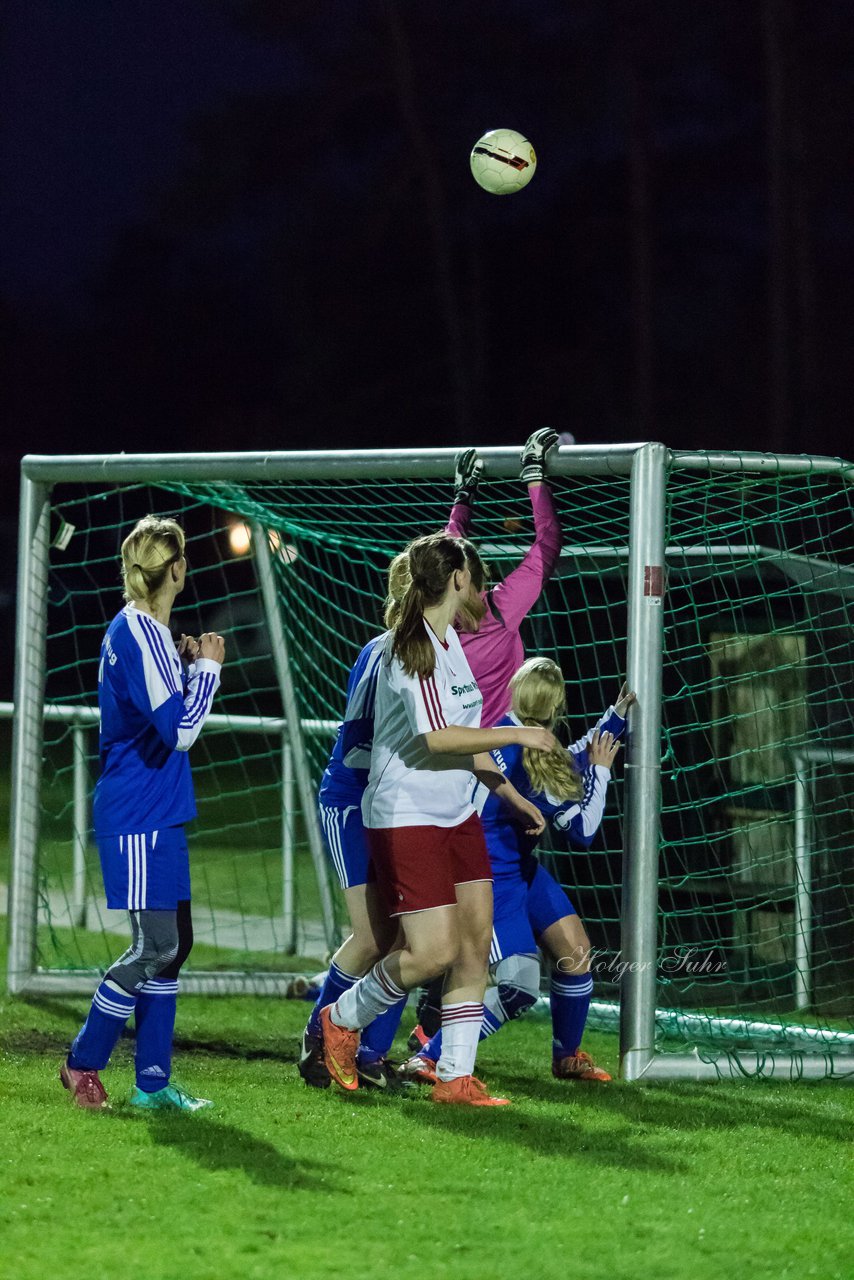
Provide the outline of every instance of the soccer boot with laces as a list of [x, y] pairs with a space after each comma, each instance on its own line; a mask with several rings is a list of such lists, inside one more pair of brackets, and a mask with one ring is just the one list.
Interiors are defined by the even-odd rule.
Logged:
[[599, 1082], [609, 1082], [613, 1079], [605, 1070], [597, 1066], [589, 1054], [579, 1050], [576, 1054], [554, 1059], [552, 1066], [552, 1075], [558, 1079], [570, 1079]]
[[407, 1081], [433, 1085], [437, 1083], [438, 1079], [436, 1072], [436, 1062], [423, 1054], [419, 1053], [414, 1055], [402, 1064], [400, 1071], [401, 1076]]
[[331, 1007], [327, 1006], [320, 1011], [324, 1061], [331, 1077], [339, 1086], [348, 1091], [355, 1091], [359, 1085], [356, 1063], [356, 1055], [359, 1044], [359, 1033], [339, 1026], [331, 1018]]
[[80, 1070], [69, 1067], [67, 1061], [60, 1066], [59, 1077], [65, 1089], [71, 1092], [75, 1105], [83, 1109], [100, 1110], [109, 1108], [108, 1096], [97, 1070]]
[[509, 1099], [491, 1096], [482, 1082], [473, 1075], [454, 1078], [449, 1081], [437, 1080], [432, 1092], [432, 1101], [438, 1103], [473, 1106], [492, 1107], [511, 1105]]
[[171, 1111], [194, 1112], [211, 1108], [215, 1105], [211, 1100], [195, 1097], [178, 1085], [170, 1084], [155, 1092], [146, 1092], [135, 1086], [130, 1098], [130, 1105], [138, 1110], [155, 1111]]
[[385, 1057], [369, 1060], [361, 1060], [357, 1055], [357, 1073], [360, 1085], [390, 1093], [399, 1092], [405, 1087], [409, 1087], [411, 1082], [404, 1079], [402, 1072], [395, 1063]]
[[298, 1067], [299, 1074], [307, 1086], [315, 1088], [328, 1088], [331, 1084], [331, 1077], [324, 1061], [322, 1037], [313, 1035], [306, 1029], [302, 1037]]

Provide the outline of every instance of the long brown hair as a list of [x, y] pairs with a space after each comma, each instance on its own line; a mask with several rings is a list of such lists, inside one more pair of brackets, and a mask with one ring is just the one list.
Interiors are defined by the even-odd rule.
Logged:
[[[553, 660], [543, 657], [533, 657], [526, 660], [511, 678], [512, 710], [525, 725], [539, 725], [553, 730], [566, 710], [565, 684], [561, 669]], [[527, 748], [523, 749], [523, 766], [535, 791], [547, 793], [560, 802], [580, 798], [582, 791], [581, 779], [567, 751], [561, 746], [549, 752], [534, 751]]]
[[147, 515], [141, 519], [123, 542], [121, 549], [122, 565], [121, 569], [124, 588], [124, 597], [128, 602], [136, 600], [148, 603], [156, 596], [164, 584], [169, 567], [184, 555], [185, 535], [180, 526], [172, 519]]
[[392, 641], [391, 654], [399, 658], [406, 674], [426, 678], [433, 674], [435, 662], [435, 653], [424, 623], [424, 610], [439, 604], [445, 593], [452, 573], [469, 568], [472, 572], [472, 580], [476, 586], [475, 573], [477, 569], [481, 585], [484, 579], [482, 565], [475, 549], [463, 540], [440, 532], [415, 539], [402, 554], [407, 558], [410, 580], [400, 600], [397, 616], [391, 620]]

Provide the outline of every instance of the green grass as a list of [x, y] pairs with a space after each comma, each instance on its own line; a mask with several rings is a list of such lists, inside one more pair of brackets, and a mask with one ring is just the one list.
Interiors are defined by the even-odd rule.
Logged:
[[[592, 1280], [709, 1278], [850, 1277], [854, 1240], [851, 1226], [849, 1142], [854, 1096], [846, 1087], [759, 1082], [706, 1086], [567, 1086], [548, 1077], [548, 1025], [533, 1020], [512, 1025], [483, 1045], [479, 1068], [492, 1086], [513, 1096], [513, 1109], [483, 1113], [437, 1109], [423, 1091], [398, 1099], [307, 1090], [295, 1075], [295, 1046], [308, 1007], [300, 1002], [189, 998], [180, 1001], [175, 1075], [190, 1088], [217, 1101], [216, 1112], [194, 1116], [139, 1116], [122, 1103], [132, 1081], [129, 1041], [123, 1041], [105, 1078], [116, 1104], [109, 1115], [76, 1112], [56, 1080], [58, 1061], [88, 1007], [82, 999], [0, 1000], [2, 1035], [0, 1207], [4, 1260], [15, 1280], [57, 1275], [64, 1280], [123, 1280], [137, 1269], [153, 1280], [301, 1278], [451, 1277], [455, 1280], [563, 1280], [574, 1273]], [[590, 1035], [587, 1046], [609, 1067], [616, 1068], [614, 1038]]]

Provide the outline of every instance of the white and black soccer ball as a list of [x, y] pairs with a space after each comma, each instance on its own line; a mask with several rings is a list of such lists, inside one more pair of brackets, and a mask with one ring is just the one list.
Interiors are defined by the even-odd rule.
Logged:
[[537, 162], [533, 146], [521, 133], [510, 129], [497, 129], [484, 134], [475, 145], [470, 155], [470, 163], [473, 176], [481, 187], [492, 194], [510, 194], [522, 189], [529, 183], [535, 171]]

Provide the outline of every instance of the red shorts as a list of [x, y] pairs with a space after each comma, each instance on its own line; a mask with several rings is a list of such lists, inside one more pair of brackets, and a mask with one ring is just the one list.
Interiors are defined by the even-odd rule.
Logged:
[[455, 886], [467, 882], [492, 880], [492, 873], [480, 819], [473, 814], [456, 827], [420, 826], [369, 829], [365, 831], [371, 856], [368, 878], [376, 881], [389, 915], [396, 916], [457, 903]]

